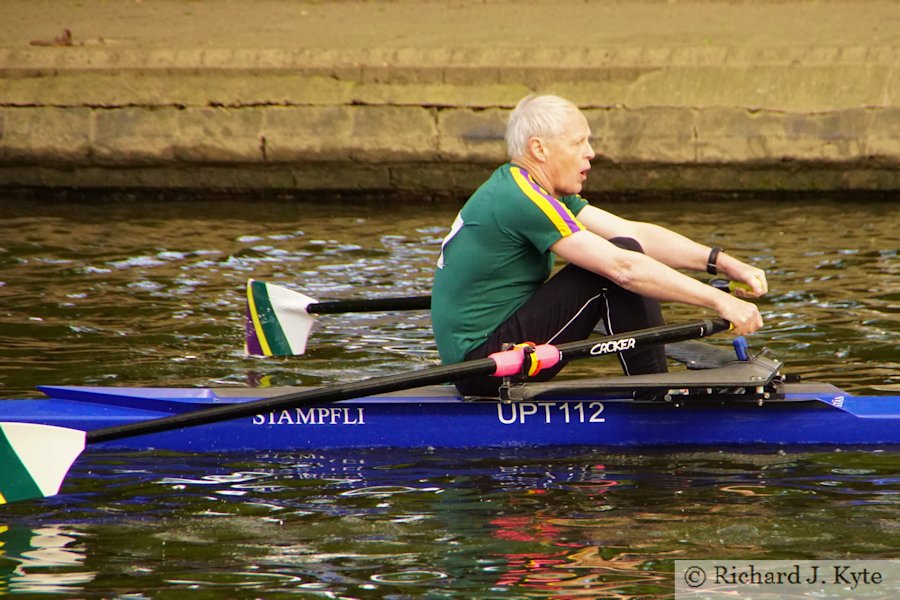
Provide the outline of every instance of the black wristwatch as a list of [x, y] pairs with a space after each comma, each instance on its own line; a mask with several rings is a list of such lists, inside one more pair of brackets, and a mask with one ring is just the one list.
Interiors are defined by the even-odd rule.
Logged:
[[711, 249], [707, 262], [707, 272], [712, 275], [718, 274], [718, 272], [716, 264], [719, 254], [724, 251], [721, 247], [715, 246]]

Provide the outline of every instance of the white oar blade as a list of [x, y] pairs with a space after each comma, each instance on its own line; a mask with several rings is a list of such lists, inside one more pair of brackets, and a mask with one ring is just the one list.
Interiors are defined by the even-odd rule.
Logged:
[[276, 285], [249, 279], [247, 285], [247, 297], [246, 350], [248, 354], [260, 356], [283, 356], [304, 354], [310, 332], [315, 320], [307, 311], [308, 306], [317, 300], [301, 293]]
[[85, 432], [61, 427], [27, 423], [0, 422], [0, 504], [55, 495], [74, 461], [85, 448]]

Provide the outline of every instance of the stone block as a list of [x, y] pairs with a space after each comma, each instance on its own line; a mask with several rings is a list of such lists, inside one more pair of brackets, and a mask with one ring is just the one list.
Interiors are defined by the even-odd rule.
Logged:
[[865, 158], [870, 115], [868, 110], [860, 108], [830, 111], [823, 113], [799, 114], [788, 113], [784, 115], [785, 135], [781, 140], [776, 139], [776, 143], [780, 141], [784, 144], [780, 149], [783, 154], [797, 160], [850, 164]]
[[441, 157], [448, 160], [461, 161], [495, 162], [500, 163], [506, 160], [506, 147], [504, 136], [509, 111], [498, 109], [478, 110], [456, 109], [446, 109], [438, 112], [439, 151]]
[[360, 106], [351, 108], [352, 124], [350, 136], [350, 154], [352, 159], [370, 162], [409, 160], [433, 160], [437, 155], [437, 128], [434, 113], [431, 109], [420, 107], [391, 106], [375, 107]]
[[866, 154], [870, 157], [888, 160], [900, 168], [900, 108], [894, 107], [871, 110], [870, 122], [866, 146]]
[[836, 162], [855, 161], [865, 157], [868, 115], [864, 109], [842, 110], [819, 114], [749, 111], [736, 108], [722, 108], [699, 111], [697, 117], [697, 161], [704, 162], [777, 162], [787, 160]]
[[179, 109], [171, 107], [127, 107], [129, 108], [101, 109], [92, 111], [94, 130], [92, 147], [95, 157], [101, 162], [140, 164], [151, 162], [174, 162], [177, 142], [178, 117]]
[[179, 160], [198, 163], [239, 161], [250, 162], [264, 162], [267, 158], [266, 139], [262, 136], [263, 108], [190, 108], [180, 111], [177, 116], [178, 132], [175, 149], [175, 155]]
[[350, 140], [353, 129], [352, 107], [344, 106], [315, 107], [311, 106], [298, 106], [296, 107], [271, 107], [266, 109], [261, 135], [266, 139], [267, 160], [277, 162], [286, 162], [306, 160], [322, 161], [347, 159], [347, 155], [351, 147]]
[[625, 108], [614, 108], [607, 111], [604, 129], [595, 133], [595, 137], [600, 138], [597, 144], [604, 155], [617, 162], [667, 162], [680, 163], [694, 161], [694, 135], [693, 110], [676, 107], [659, 107], [633, 110]]
[[437, 154], [437, 133], [432, 110], [420, 107], [383, 106], [342, 106], [338, 107], [293, 107], [267, 109], [263, 133], [266, 139], [268, 160], [281, 161], [312, 160], [317, 161], [337, 160], [375, 162], [406, 160], [412, 157], [429, 159]]
[[607, 149], [607, 141], [605, 137], [607, 128], [609, 109], [595, 108], [582, 109], [582, 112], [585, 116], [592, 134], [591, 145], [598, 157], [602, 157], [606, 155]]
[[765, 161], [772, 160], [773, 154], [771, 146], [773, 136], [781, 135], [782, 127], [776, 116], [770, 113], [729, 107], [699, 110], [696, 119], [697, 141], [697, 151], [696, 160], [701, 163], [717, 163], [747, 161]]
[[13, 107], [3, 109], [3, 124], [0, 133], [0, 155], [5, 161], [15, 160], [53, 162], [76, 162], [86, 160], [90, 153], [90, 130], [91, 110], [86, 108]]

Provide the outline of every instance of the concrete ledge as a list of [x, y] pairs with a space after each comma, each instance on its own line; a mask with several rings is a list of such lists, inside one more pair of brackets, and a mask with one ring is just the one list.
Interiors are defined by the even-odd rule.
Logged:
[[36, 45], [26, 40], [44, 35], [35, 16], [43, 1], [8, 0], [8, 24], [0, 26], [0, 186], [331, 189], [469, 193], [506, 156], [502, 135], [508, 110], [527, 93], [554, 92], [581, 105], [593, 129], [598, 159], [589, 184], [596, 190], [739, 190], [900, 189], [900, 38], [882, 31], [900, 18], [900, 3], [885, 0], [801, 2], [624, 1], [573, 6], [530, 0], [514, 5], [540, 23], [541, 45], [526, 43], [528, 35], [506, 35], [509, 5], [430, 3], [426, 14], [409, 2], [280, 3], [272, 1], [219, 3], [160, 0], [151, 8], [86, 0], [83, 7], [52, 5], [86, 30], [103, 25], [123, 32], [130, 23], [132, 39], [107, 39], [94, 32], [68, 46]]

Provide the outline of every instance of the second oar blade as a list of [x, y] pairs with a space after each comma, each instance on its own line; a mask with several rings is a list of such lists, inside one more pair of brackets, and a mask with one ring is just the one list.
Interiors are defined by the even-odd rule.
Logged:
[[248, 354], [260, 356], [287, 356], [304, 354], [316, 314], [333, 314], [355, 312], [426, 310], [430, 308], [431, 297], [426, 295], [380, 298], [337, 300], [320, 302], [304, 294], [276, 285], [250, 279], [247, 284], [246, 339], [245, 348]]
[[276, 285], [250, 279], [247, 284], [246, 342], [245, 347], [247, 354], [259, 356], [286, 356], [303, 354], [315, 319], [307, 310], [310, 305], [316, 303], [315, 299], [298, 292]]

